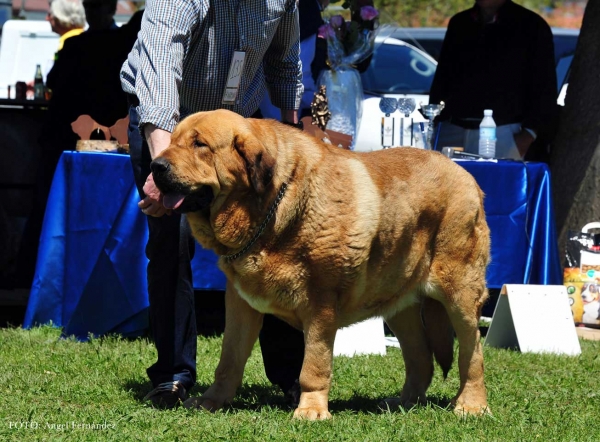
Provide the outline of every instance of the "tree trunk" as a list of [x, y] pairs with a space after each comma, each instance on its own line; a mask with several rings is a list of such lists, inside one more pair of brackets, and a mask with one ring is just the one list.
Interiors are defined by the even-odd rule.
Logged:
[[600, 131], [600, 1], [592, 0], [587, 3], [576, 51], [572, 64], [565, 105], [561, 112], [558, 130], [551, 152], [551, 170], [559, 249], [563, 253], [568, 230], [580, 230], [587, 222], [600, 221], [600, 154], [599, 149]]

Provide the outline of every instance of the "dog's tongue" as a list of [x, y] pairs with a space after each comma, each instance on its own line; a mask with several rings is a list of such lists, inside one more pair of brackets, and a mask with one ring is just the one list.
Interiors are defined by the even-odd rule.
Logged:
[[170, 209], [177, 209], [183, 202], [185, 198], [185, 195], [173, 193], [169, 194], [163, 195], [163, 204], [165, 208]]

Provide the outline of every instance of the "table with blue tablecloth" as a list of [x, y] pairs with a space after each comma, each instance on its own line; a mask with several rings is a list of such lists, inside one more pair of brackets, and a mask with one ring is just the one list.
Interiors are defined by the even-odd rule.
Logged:
[[[147, 312], [148, 304], [144, 247], [147, 239], [147, 226], [145, 217], [136, 206], [139, 198], [134, 182], [129, 157], [121, 154], [74, 152], [65, 152], [60, 159], [49, 196], [40, 242], [35, 276], [24, 322], [24, 328], [50, 323], [63, 328], [63, 334], [85, 339], [91, 334], [119, 333], [125, 336], [141, 335], [148, 326]], [[487, 273], [488, 288], [500, 288], [504, 284], [563, 284], [555, 231], [549, 170], [545, 164], [510, 161], [459, 161], [460, 165], [473, 174], [485, 194], [485, 210], [492, 237], [492, 258]], [[195, 289], [224, 290], [225, 278], [216, 265], [217, 255], [198, 246], [192, 264]]]

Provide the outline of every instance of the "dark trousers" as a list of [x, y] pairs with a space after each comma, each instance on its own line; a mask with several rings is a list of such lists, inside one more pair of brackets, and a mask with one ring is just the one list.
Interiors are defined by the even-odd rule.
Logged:
[[[147, 369], [147, 373], [154, 386], [164, 382], [179, 380], [188, 390], [194, 385], [196, 378], [196, 323], [191, 264], [194, 252], [194, 243], [185, 217], [174, 213], [160, 217], [147, 217], [149, 232], [149, 238], [145, 249], [148, 260], [147, 277], [149, 300], [149, 318], [151, 335], [157, 348], [158, 361]], [[131, 158], [136, 184], [141, 197], [143, 197], [143, 186], [150, 171], [151, 159], [147, 143], [141, 136], [138, 127], [139, 118], [135, 108], [130, 107], [129, 143]]]
[[263, 325], [259, 336], [259, 340], [266, 376], [272, 384], [277, 385], [286, 393], [300, 376], [304, 355], [304, 336], [302, 332], [292, 327], [288, 324], [272, 315], [266, 314], [263, 320]]
[[[189, 391], [196, 378], [196, 324], [192, 275], [190, 262], [193, 257], [194, 246], [188, 223], [184, 217], [174, 213], [170, 216], [148, 217], [149, 237], [145, 252], [149, 260], [148, 273], [149, 311], [151, 334], [157, 349], [158, 361], [146, 371], [154, 386], [165, 381], [180, 380]], [[285, 393], [299, 377], [304, 355], [304, 334], [271, 315], [265, 315], [259, 338], [266, 374], [270, 382], [281, 387]], [[144, 196], [142, 188], [150, 170], [151, 159], [147, 143], [141, 136], [138, 128], [139, 118], [134, 107], [130, 107], [129, 146], [136, 183], [140, 196]]]

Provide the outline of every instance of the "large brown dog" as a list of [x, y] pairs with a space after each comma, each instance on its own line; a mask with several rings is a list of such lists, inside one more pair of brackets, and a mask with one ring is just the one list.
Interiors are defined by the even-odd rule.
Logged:
[[453, 329], [459, 342], [460, 389], [453, 401], [456, 412], [478, 414], [488, 411], [478, 321], [486, 296], [485, 273], [489, 258], [489, 233], [484, 214], [482, 193], [472, 175], [439, 153], [410, 148], [400, 148], [358, 154], [323, 143], [297, 129], [269, 120], [246, 119], [227, 110], [196, 113], [182, 121], [173, 132], [170, 146], [152, 164], [153, 175], [166, 207], [186, 213], [195, 238], [206, 248], [210, 248], [220, 255], [219, 265], [227, 276], [225, 329], [222, 352], [213, 384], [201, 397], [192, 399], [190, 404], [214, 410], [231, 401], [242, 380], [244, 367], [261, 328], [263, 313], [272, 313], [305, 332], [305, 356], [300, 378], [301, 398], [294, 417], [313, 419], [329, 419], [328, 400], [332, 371], [332, 352], [337, 329], [373, 316], [382, 316], [399, 340], [406, 366], [406, 379], [399, 398], [386, 400], [390, 406], [409, 406], [424, 400], [433, 375], [433, 357], [447, 374], [453, 359]]

